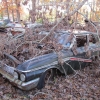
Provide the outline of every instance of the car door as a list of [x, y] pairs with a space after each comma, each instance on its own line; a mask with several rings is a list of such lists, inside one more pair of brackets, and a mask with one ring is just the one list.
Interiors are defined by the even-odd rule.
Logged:
[[[77, 35], [77, 37], [76, 35], [74, 39], [73, 37], [73, 42], [70, 47], [71, 51], [70, 49], [69, 51], [72, 52], [72, 56], [68, 57], [71, 59], [67, 60], [66, 64], [64, 64], [65, 66], [64, 67], [66, 70], [68, 74], [74, 72], [76, 72], [74, 71], [82, 68], [83, 68], [84, 64], [83, 61], [87, 60], [85, 58], [85, 53], [86, 55], [84, 44], [87, 43], [87, 36], [85, 35], [81, 36], [83, 35]], [[68, 52], [68, 50], [66, 51]]]
[[71, 59], [76, 61], [75, 62], [74, 69], [77, 69], [75, 70], [83, 68], [87, 65], [85, 64], [92, 61], [89, 59], [88, 58], [86, 55], [88, 50], [88, 45], [87, 47], [88, 41], [87, 34], [79, 34], [81, 35], [76, 35], [76, 42], [74, 44], [74, 48], [73, 46], [72, 50], [75, 56]]

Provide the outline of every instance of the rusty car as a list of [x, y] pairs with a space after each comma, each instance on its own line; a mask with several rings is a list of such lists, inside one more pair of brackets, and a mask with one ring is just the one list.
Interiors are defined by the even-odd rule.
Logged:
[[[17, 63], [17, 65], [16, 67], [10, 66], [6, 64], [0, 64], [0, 74], [7, 79], [12, 83], [19, 88], [23, 90], [29, 90], [35, 88], [42, 89], [45, 85], [45, 81], [46, 77], [49, 78], [48, 74], [48, 72], [50, 76], [54, 77], [55, 73], [56, 75], [58, 71], [59, 72], [66, 75], [74, 72], [74, 70], [76, 70], [83, 69], [87, 64], [91, 63], [94, 59], [98, 59], [99, 57], [100, 46], [99, 43], [98, 35], [95, 33], [90, 32], [86, 31], [74, 31], [71, 33], [68, 31], [57, 31], [59, 32], [55, 32], [54, 41], [56, 38], [56, 43], [60, 45], [61, 47], [57, 53], [55, 50], [52, 50], [52, 52], [46, 53], [42, 55], [23, 61], [25, 62], [20, 62], [17, 58], [9, 54], [5, 53], [4, 55], [8, 57], [13, 63]], [[38, 49], [42, 49], [44, 46], [44, 44], [39, 44], [38, 47]]]

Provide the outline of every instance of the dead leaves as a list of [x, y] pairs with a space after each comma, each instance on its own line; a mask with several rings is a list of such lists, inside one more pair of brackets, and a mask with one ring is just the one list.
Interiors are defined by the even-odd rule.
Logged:
[[63, 77], [63, 76], [56, 78], [55, 78], [54, 82], [51, 82], [54, 84], [48, 84], [41, 90], [43, 91], [34, 90], [36, 89], [29, 91], [23, 91], [15, 87], [12, 87], [12, 86], [8, 81], [1, 77], [0, 78], [0, 98], [2, 98], [2, 100], [99, 100], [100, 96], [100, 75], [99, 77], [95, 77], [91, 76], [91, 72], [90, 74], [89, 69], [85, 68], [85, 69], [81, 71], [77, 71], [78, 74], [73, 77], [71, 77], [72, 75], [67, 76], [67, 78]]

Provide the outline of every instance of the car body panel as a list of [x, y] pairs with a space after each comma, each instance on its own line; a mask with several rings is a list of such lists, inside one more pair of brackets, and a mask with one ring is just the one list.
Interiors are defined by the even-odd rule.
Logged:
[[39, 78], [37, 78], [33, 80], [27, 82], [23, 82], [20, 80], [14, 78], [13, 75], [12, 75], [9, 73], [8, 73], [0, 67], [0, 74], [4, 75], [2, 76], [8, 79], [12, 84], [18, 87], [23, 90], [28, 90], [32, 89], [36, 87], [39, 81]]
[[[61, 73], [66, 74], [66, 75], [74, 72], [74, 70], [76, 70], [84, 68], [87, 63], [91, 63], [92, 61], [92, 57], [95, 56], [99, 56], [100, 46], [98, 41], [97, 34], [91, 33], [85, 31], [82, 31], [81, 34], [76, 32], [75, 33], [73, 38], [74, 38], [68, 49], [64, 49], [59, 52], [56, 53], [54, 52], [47, 54], [42, 55], [28, 60], [24, 62], [19, 64], [16, 68], [10, 69], [13, 71], [9, 71], [9, 67], [8, 65], [8, 69], [2, 69], [4, 68], [0, 67], [0, 73], [4, 76], [9, 80], [15, 84], [20, 88], [25, 90], [29, 90], [36, 87], [42, 74], [48, 70], [51, 69], [56, 69], [60, 71]], [[79, 47], [73, 48], [76, 44], [77, 46], [77, 40], [76, 38], [80, 36], [86, 37], [86, 41], [83, 43], [87, 44]], [[96, 41], [96, 43], [88, 44], [90, 43], [88, 38], [90, 33], [90, 35], [92, 34], [94, 37]], [[24, 74], [26, 78], [24, 82], [21, 81], [20, 76], [22, 74]], [[15, 79], [13, 75], [13, 72], [17, 72], [19, 76], [18, 79]], [[64, 33], [68, 34], [68, 31], [66, 32], [63, 31], [62, 33]], [[8, 75], [7, 76], [5, 71], [8, 71], [7, 74], [10, 74]]]

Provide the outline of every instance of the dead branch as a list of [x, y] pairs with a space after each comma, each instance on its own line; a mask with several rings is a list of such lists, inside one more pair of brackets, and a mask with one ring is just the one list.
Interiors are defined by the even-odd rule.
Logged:
[[[80, 2], [78, 6], [75, 10], [74, 8], [74, 11], [73, 11], [66, 16], [65, 16], [58, 21], [54, 27], [50, 30], [50, 34], [49, 35], [53, 34], [53, 33], [55, 29], [59, 24], [65, 17], [74, 15], [85, 3], [87, 0], [83, 0], [81, 3]], [[47, 35], [39, 42], [41, 43], [48, 35]], [[70, 12], [69, 11], [69, 9], [65, 12], [66, 13]], [[69, 6], [70, 9], [71, 6]]]

